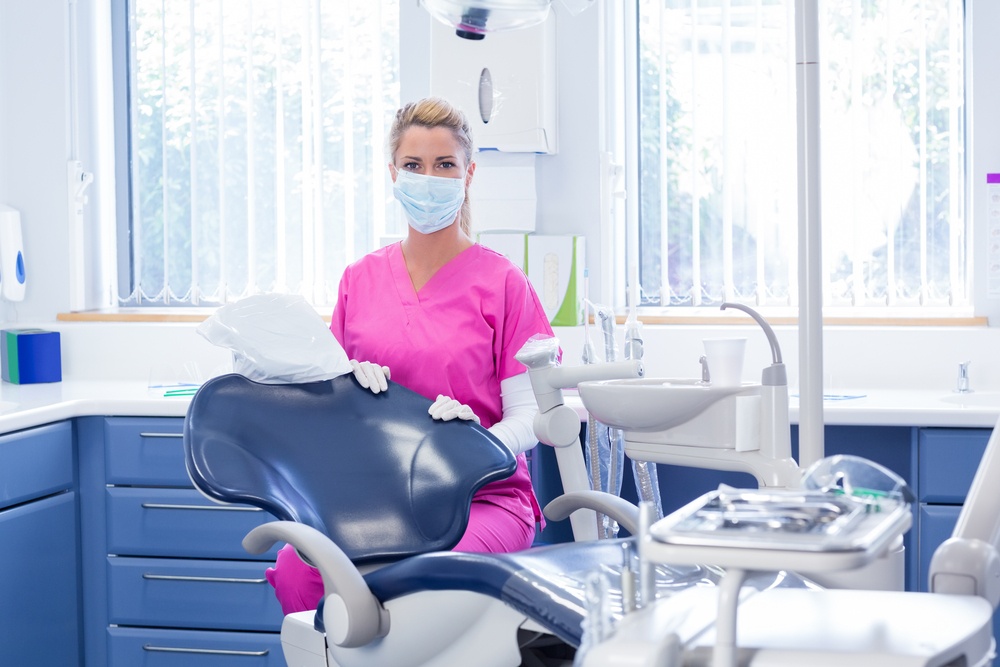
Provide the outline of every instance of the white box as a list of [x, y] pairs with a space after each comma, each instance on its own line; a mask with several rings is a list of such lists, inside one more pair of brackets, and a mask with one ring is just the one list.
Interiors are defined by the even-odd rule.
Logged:
[[543, 308], [552, 326], [575, 326], [583, 323], [584, 312], [583, 301], [583, 288], [585, 261], [585, 240], [584, 236], [568, 235], [527, 235], [527, 275], [541, 302]]
[[504, 255], [523, 271], [527, 273], [527, 234], [519, 233], [507, 233], [483, 232], [478, 235], [478, 242], [482, 245]]
[[469, 196], [473, 212], [473, 227], [484, 232], [534, 232], [536, 227], [536, 210], [537, 206], [535, 164], [536, 156], [532, 154], [502, 153], [495, 151], [478, 152], [474, 157], [477, 167], [470, 187]]

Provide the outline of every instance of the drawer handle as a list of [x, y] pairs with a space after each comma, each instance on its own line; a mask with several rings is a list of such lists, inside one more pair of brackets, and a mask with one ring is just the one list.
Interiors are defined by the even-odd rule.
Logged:
[[183, 438], [183, 433], [172, 433], [150, 432], [140, 432], [140, 437], [147, 438]]
[[144, 573], [142, 579], [153, 580], [199, 582], [230, 583], [253, 584], [262, 584], [266, 582], [266, 578], [253, 579], [239, 578], [215, 577], [188, 576], [182, 575], [160, 575]]
[[259, 657], [268, 655], [269, 650], [255, 651], [247, 651], [216, 649], [205, 649], [174, 647], [166, 647], [150, 645], [144, 645], [142, 650], [153, 652], [185, 653], [190, 654], [204, 654], [234, 656]]
[[195, 510], [235, 511], [242, 512], [259, 512], [264, 510], [255, 507], [233, 506], [208, 506], [177, 504], [153, 503], [142, 503], [141, 507], [147, 509]]

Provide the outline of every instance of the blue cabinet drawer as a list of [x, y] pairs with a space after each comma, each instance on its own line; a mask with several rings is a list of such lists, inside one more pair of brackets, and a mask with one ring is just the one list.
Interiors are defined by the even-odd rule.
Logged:
[[73, 488], [74, 484], [74, 464], [72, 427], [70, 422], [59, 423], [10, 434], [0, 437], [0, 508], [5, 507]]
[[272, 587], [265, 579], [266, 564], [252, 561], [223, 561], [110, 557], [108, 561], [108, 588], [109, 624], [227, 630], [279, 631], [283, 616]]
[[159, 486], [192, 486], [185, 467], [182, 435], [184, 420], [180, 418], [135, 418], [113, 417], [105, 420], [106, 466], [106, 481], [110, 484], [127, 484]]
[[277, 547], [262, 555], [251, 555], [242, 548], [242, 539], [252, 529], [275, 518], [262, 510], [244, 505], [224, 505], [213, 502], [193, 489], [125, 487], [107, 487], [108, 537], [107, 552], [116, 555], [243, 559], [254, 559], [272, 561], [276, 558]]
[[963, 503], [967, 494], [991, 433], [991, 429], [920, 429], [918, 445], [918, 468], [920, 501], [930, 503]]
[[109, 662], [107, 667], [285, 667], [279, 635], [271, 633], [242, 633], [113, 627], [108, 629]]

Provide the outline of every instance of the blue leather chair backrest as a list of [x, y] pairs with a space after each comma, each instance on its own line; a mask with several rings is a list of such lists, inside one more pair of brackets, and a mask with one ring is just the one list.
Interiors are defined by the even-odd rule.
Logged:
[[262, 384], [233, 373], [207, 381], [193, 398], [184, 425], [185, 460], [190, 478], [204, 494], [219, 501], [245, 503], [264, 509], [280, 519], [305, 523], [328, 535], [355, 563], [388, 561], [419, 553], [451, 549], [466, 529], [471, 498], [482, 485], [512, 475], [517, 460], [492, 434], [470, 421], [435, 422], [427, 413], [431, 401], [393, 382], [388, 391], [376, 395], [360, 387], [351, 374], [322, 382], [295, 384]]

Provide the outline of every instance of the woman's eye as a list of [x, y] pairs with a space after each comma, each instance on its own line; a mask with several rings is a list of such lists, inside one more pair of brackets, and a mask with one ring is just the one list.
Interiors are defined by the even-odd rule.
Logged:
[[409, 171], [414, 171], [419, 169], [419, 165], [414, 162], [407, 162], [402, 165], [402, 168]]
[[438, 164], [438, 166], [443, 169], [451, 169], [455, 167], [455, 164], [450, 162], [443, 162]]

